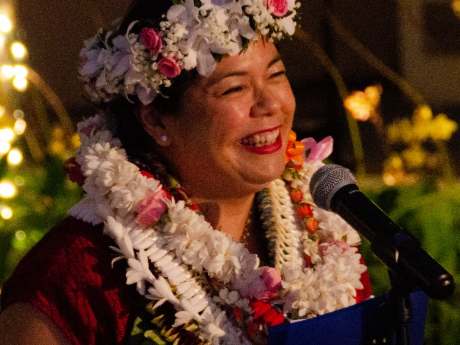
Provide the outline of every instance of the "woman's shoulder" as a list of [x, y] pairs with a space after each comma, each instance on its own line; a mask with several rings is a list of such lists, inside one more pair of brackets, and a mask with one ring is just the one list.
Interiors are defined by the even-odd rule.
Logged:
[[112, 262], [116, 255], [110, 248], [113, 243], [111, 239], [103, 234], [103, 224], [95, 226], [68, 216], [46, 234], [29, 252], [21, 261], [10, 278], [5, 284], [2, 291], [2, 309], [16, 303], [30, 303], [46, 314], [75, 343], [86, 343], [89, 338], [85, 338], [89, 329], [93, 327], [100, 333], [109, 333], [107, 329], [112, 328], [111, 339], [124, 337], [124, 330], [114, 330], [115, 325], [127, 324], [131, 309], [136, 307], [135, 291], [126, 285], [125, 273], [126, 268], [123, 262], [115, 263], [112, 268]]

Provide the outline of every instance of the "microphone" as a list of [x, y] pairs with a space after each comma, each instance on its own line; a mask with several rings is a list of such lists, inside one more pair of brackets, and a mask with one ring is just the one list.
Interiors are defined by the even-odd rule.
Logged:
[[375, 255], [398, 277], [420, 288], [430, 297], [434, 299], [446, 299], [453, 294], [455, 285], [452, 276], [422, 248], [416, 238], [395, 223], [376, 205], [361, 192], [356, 184], [356, 180], [350, 170], [338, 165], [330, 164], [324, 166], [313, 174], [310, 184], [310, 190], [314, 201], [320, 208], [337, 213], [368, 240]]

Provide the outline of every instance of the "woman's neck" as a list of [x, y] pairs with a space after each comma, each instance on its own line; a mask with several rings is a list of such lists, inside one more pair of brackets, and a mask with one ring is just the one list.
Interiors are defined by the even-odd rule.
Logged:
[[245, 197], [230, 199], [208, 200], [192, 199], [197, 204], [207, 221], [216, 229], [231, 236], [236, 241], [240, 241], [246, 229], [246, 225], [250, 216], [251, 210], [254, 200], [254, 194]]

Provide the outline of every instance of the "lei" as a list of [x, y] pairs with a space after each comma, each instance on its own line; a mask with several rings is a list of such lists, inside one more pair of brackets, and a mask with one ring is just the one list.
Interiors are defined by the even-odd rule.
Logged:
[[[217, 62], [226, 54], [233, 56], [245, 49], [251, 40], [258, 40], [260, 35], [272, 41], [280, 40], [284, 36], [294, 34], [296, 23], [294, 19], [301, 4], [293, 0], [178, 0], [172, 5], [159, 23], [146, 20], [142, 22], [135, 21], [130, 24], [126, 34], [114, 36], [112, 32], [99, 31], [94, 37], [85, 41], [85, 45], [80, 54], [82, 61], [80, 73], [84, 88], [93, 103], [109, 102], [121, 94], [127, 98], [132, 95], [136, 95], [145, 106], [150, 103], [167, 88], [171, 86], [172, 80], [186, 70], [196, 69], [200, 75], [208, 76], [213, 72]], [[131, 32], [136, 25], [138, 33]]]
[[[235, 242], [230, 236], [213, 229], [200, 213], [183, 200], [176, 200], [154, 177], [127, 160], [126, 154], [119, 141], [106, 126], [104, 117], [97, 115], [78, 124], [81, 145], [77, 150], [75, 161], [83, 176], [83, 188], [86, 194], [68, 213], [74, 217], [95, 224], [104, 223], [104, 233], [111, 237], [117, 245], [111, 248], [120, 255], [114, 261], [122, 259], [127, 261], [126, 284], [136, 284], [138, 292], [145, 297], [152, 323], [160, 327], [162, 336], [178, 344], [247, 344], [264, 342], [268, 327], [290, 320], [309, 318], [355, 304], [356, 289], [363, 289], [360, 278], [366, 267], [359, 262], [361, 257], [356, 248], [360, 240], [358, 234], [338, 216], [315, 207], [308, 190], [310, 177], [323, 163], [319, 160], [331, 152], [323, 152], [320, 148], [330, 147], [333, 141], [329, 138], [319, 146], [313, 139], [306, 139], [301, 143], [295, 141], [295, 135], [291, 136], [288, 145], [287, 167], [281, 179], [274, 180], [258, 196], [259, 209], [268, 240], [274, 267], [260, 267], [258, 256], [249, 252], [243, 244]], [[308, 158], [301, 164], [302, 144], [311, 149]], [[166, 318], [170, 319], [166, 328]]]

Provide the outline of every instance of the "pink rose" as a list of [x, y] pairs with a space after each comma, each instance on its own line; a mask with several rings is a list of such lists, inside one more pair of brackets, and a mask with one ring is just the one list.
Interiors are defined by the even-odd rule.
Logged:
[[154, 56], [158, 55], [161, 50], [163, 45], [161, 37], [157, 31], [151, 28], [146, 27], [141, 30], [140, 35], [140, 41], [151, 53]]
[[305, 157], [305, 152], [303, 157], [305, 162], [312, 161], [321, 161], [328, 157], [332, 153], [333, 149], [333, 139], [330, 135], [319, 142], [317, 142], [312, 138], [307, 138], [300, 141], [304, 144], [305, 151], [310, 150], [308, 157]]
[[163, 57], [158, 63], [158, 68], [159, 72], [168, 78], [173, 78], [180, 74], [181, 70], [180, 66], [178, 64], [176, 59], [175, 58]]
[[272, 14], [275, 16], [280, 17], [284, 16], [286, 14], [288, 10], [288, 1], [286, 0], [266, 0], [266, 8], [270, 10], [270, 9], [274, 9], [273, 10]]
[[272, 299], [276, 296], [278, 292], [281, 287], [281, 276], [278, 270], [274, 268], [266, 266], [261, 267], [262, 272], [260, 276], [265, 286], [265, 292], [257, 299], [263, 301], [268, 301]]
[[138, 215], [136, 221], [139, 225], [150, 225], [155, 222], [159, 220], [162, 214], [166, 211], [167, 207], [166, 203], [162, 200], [168, 198], [168, 194], [165, 190], [161, 189], [161, 190], [147, 198], [143, 200], [140, 204], [138, 208]]

